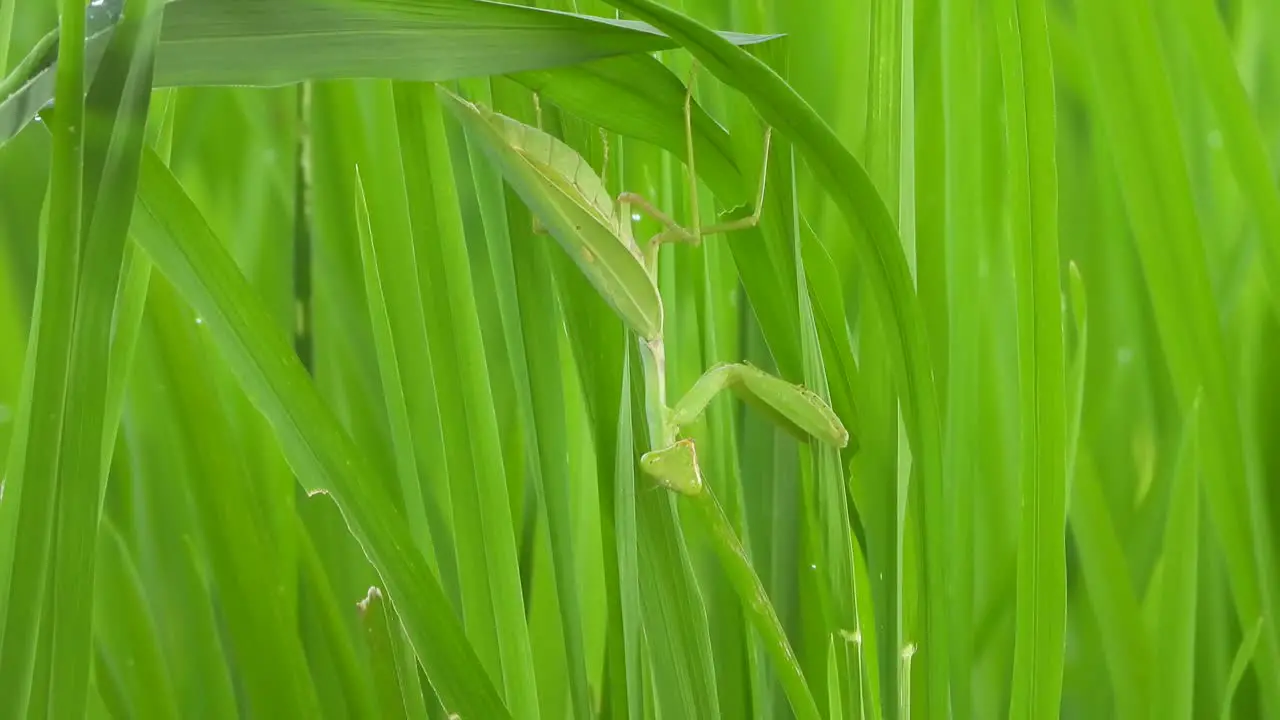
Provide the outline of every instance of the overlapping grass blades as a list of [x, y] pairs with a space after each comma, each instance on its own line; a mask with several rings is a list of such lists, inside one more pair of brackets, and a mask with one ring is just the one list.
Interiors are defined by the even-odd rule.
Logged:
[[[1263, 717], [1275, 707], [1275, 436], [1274, 167], [1280, 13], [1268, 3], [912, 0], [759, 2], [617, 0], [651, 26], [617, 18], [604, 0], [544, 0], [541, 10], [475, 1], [177, 0], [162, 21], [152, 82], [128, 67], [148, 57], [132, 30], [160, 17], [91, 6], [83, 54], [86, 108], [79, 268], [55, 288], [38, 263], [69, 220], [41, 207], [59, 114], [49, 6], [0, 5], [0, 75], [8, 68], [0, 107], [0, 447], [12, 449], [0, 489], [0, 706], [78, 716], [718, 717]], [[663, 250], [654, 283], [662, 304], [668, 401], [694, 393], [678, 415], [682, 465], [675, 497], [648, 473], [656, 378], [628, 327], [562, 249], [535, 229], [526, 203], [424, 79], [546, 132], [601, 179], [600, 198], [635, 191], [685, 225], [743, 217], [767, 122], [776, 128], [760, 228]], [[746, 394], [794, 421], [794, 436], [717, 386], [741, 362], [781, 379]], [[689, 188], [682, 104], [691, 77], [698, 182]], [[852, 438], [842, 449], [804, 438], [842, 439], [806, 399], [831, 407]], [[26, 460], [69, 485], [30, 485]], [[50, 337], [60, 342], [62, 381], [48, 365]], [[58, 381], [60, 420], [40, 426]], [[136, 207], [129, 157], [144, 157]], [[662, 229], [641, 216], [636, 238]], [[50, 427], [62, 446], [45, 455]]]

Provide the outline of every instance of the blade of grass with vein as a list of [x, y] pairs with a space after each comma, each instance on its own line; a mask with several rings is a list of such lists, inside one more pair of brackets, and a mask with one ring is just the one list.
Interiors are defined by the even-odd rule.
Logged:
[[[802, 720], [815, 720], [820, 717], [817, 706], [766, 591], [754, 571], [723, 509], [707, 487], [701, 493], [682, 502], [695, 508], [701, 521], [713, 537], [712, 544], [753, 626], [762, 638], [763, 644], [771, 656], [774, 668], [784, 688], [796, 717]], [[840, 685], [835, 688], [827, 691], [840, 694]]]
[[[1174, 5], [1215, 113], [1222, 128], [1221, 137], [1241, 189], [1252, 206], [1261, 230], [1261, 239], [1266, 275], [1272, 288], [1280, 288], [1280, 188], [1277, 184], [1267, 141], [1257, 121], [1246, 90], [1236, 69], [1234, 50], [1214, 4], [1208, 0], [1181, 0]], [[1280, 296], [1273, 290], [1272, 303], [1280, 306]]]
[[[210, 585], [233, 598], [254, 597], [255, 592], [270, 586], [274, 569], [262, 512], [250, 483], [247, 452], [235, 443], [231, 415], [219, 402], [216, 386], [208, 382], [197, 369], [208, 350], [204, 324], [182, 306], [169, 282], [155, 281], [148, 315], [154, 324], [179, 423], [191, 455], [187, 478], [209, 568]], [[266, 593], [259, 602], [221, 602], [229, 653], [244, 687], [246, 702], [251, 711], [277, 717], [302, 712], [314, 718], [319, 712], [319, 705], [299, 641], [286, 621], [284, 605]]]
[[1193, 694], [1195, 686], [1195, 652], [1199, 522], [1200, 467], [1198, 455], [1199, 405], [1198, 400], [1183, 424], [1181, 444], [1176, 462], [1174, 481], [1164, 536], [1164, 550], [1161, 561], [1161, 593], [1159, 605], [1159, 620], [1153, 634], [1153, 650], [1160, 663], [1154, 670], [1152, 717], [1184, 720], [1193, 717]]
[[148, 14], [148, 0], [129, 8], [137, 15], [117, 27], [85, 102], [83, 191], [85, 195], [81, 224], [83, 263], [77, 293], [58, 483], [58, 507], [52, 564], [54, 597], [51, 714], [75, 717], [84, 713], [92, 648], [93, 587], [101, 487], [105, 477], [102, 449], [106, 426], [106, 398], [112, 374], [125, 375], [128, 367], [110, 366], [111, 318], [118, 289], [149, 99], [158, 18]]
[[[559, 342], [549, 342], [560, 335], [561, 315], [546, 250], [532, 232], [532, 217], [516, 194], [506, 189], [500, 176], [478, 147], [471, 147], [471, 169], [484, 218], [491, 267], [499, 294], [503, 323], [522, 411], [523, 427], [528, 437], [528, 469], [545, 511], [552, 556], [552, 580], [559, 610], [558, 620], [565, 650], [570, 698], [575, 718], [585, 718], [591, 711], [583, 637], [581, 600], [575, 577], [578, 568], [574, 546], [568, 428], [565, 415], [564, 360]], [[507, 103], [518, 103], [514, 84], [495, 89], [491, 92]]]
[[[1205, 259], [1205, 248], [1188, 178], [1169, 83], [1159, 49], [1152, 7], [1145, 1], [1110, 7], [1098, 0], [1080, 0], [1081, 27], [1091, 40], [1091, 59], [1098, 92], [1098, 108], [1112, 149], [1154, 312], [1160, 340], [1179, 406], [1185, 415], [1197, 394], [1203, 392], [1202, 416], [1205, 433], [1200, 449], [1205, 475], [1218, 480], [1206, 486], [1208, 508], [1226, 559], [1238, 619], [1243, 624], [1270, 615], [1273, 569], [1258, 561], [1259, 555], [1269, 555], [1249, 506], [1237, 411], [1228, 375], [1222, 335]], [[1261, 678], [1280, 678], [1280, 657], [1274, 629], [1265, 627], [1258, 658]], [[1263, 682], [1263, 708], [1280, 709], [1280, 683]]]
[[396, 664], [395, 652], [388, 621], [387, 604], [380, 590], [376, 586], [370, 588], [366, 597], [357, 604], [368, 652], [370, 668], [373, 676], [373, 688], [378, 700], [379, 716], [391, 720], [410, 717], [401, 689]]
[[540, 468], [536, 475], [541, 484], [539, 491], [545, 503], [553, 555], [554, 575], [568, 662], [572, 704], [575, 717], [584, 718], [591, 714], [582, 637], [580, 600], [575, 578], [577, 568], [572, 533], [572, 502], [568, 461], [569, 448], [563, 408], [565, 394], [561, 380], [562, 366], [558, 338], [560, 313], [556, 303], [546, 245], [520, 242], [513, 249], [520, 301], [521, 321], [534, 417], [531, 424], [536, 430]]
[[303, 488], [332, 494], [353, 531], [387, 583], [392, 600], [430, 680], [451, 710], [486, 717], [504, 718], [509, 714], [468, 644], [439, 585], [416, 552], [401, 552], [396, 549], [414, 547], [406, 524], [381, 486], [356, 479], [374, 477], [368, 461], [356, 448], [311, 385], [285, 338], [270, 330], [267, 313], [256, 301], [217, 239], [171, 173], [149, 151], [144, 153], [139, 195], [138, 238], [159, 269], [173, 279], [214, 333], [214, 337], [259, 409], [270, 419]]
[[[565, 66], [616, 55], [648, 52], [675, 47], [670, 39], [644, 25], [498, 3], [469, 0], [404, 0], [328, 2], [293, 0], [265, 3], [253, 0], [178, 0], [165, 4], [155, 80], [156, 87], [224, 85], [279, 86], [308, 80], [374, 78], [420, 81], [439, 81]], [[52, 97], [55, 62], [48, 51], [54, 44], [53, 34], [0, 84], [0, 145], [18, 133]], [[89, 7], [84, 61], [90, 75], [119, 15], [123, 0], [113, 0]], [[727, 33], [723, 36], [736, 43], [759, 43], [770, 37]]]
[[[374, 239], [363, 185], [356, 167], [356, 220], [365, 275], [365, 286], [379, 360], [381, 378], [395, 451], [396, 470], [402, 494], [401, 503], [416, 543], [435, 575], [440, 576], [424, 504], [413, 422], [410, 415], [408, 395], [414, 390], [406, 387], [419, 372], [421, 355], [414, 357], [414, 350], [425, 350], [425, 338], [422, 333], [421, 302], [414, 273], [414, 255], [407, 236], [391, 234], [380, 242]], [[393, 317], [402, 324], [393, 326]], [[423, 457], [424, 466], [430, 461]]]
[[973, 419], [980, 411], [981, 393], [979, 382], [981, 305], [965, 298], [981, 282], [979, 272], [982, 256], [980, 144], [971, 140], [982, 119], [978, 70], [980, 54], [976, 4], [967, 0], [945, 0], [942, 4], [942, 47], [946, 190], [944, 235], [946, 239], [948, 304], [948, 347], [944, 447], [944, 466], [947, 513], [948, 581], [951, 625], [948, 632], [952, 714], [958, 719], [970, 718], [974, 711], [971, 687], [973, 599], [974, 497], [977, 486], [979, 432]]
[[[645, 699], [647, 695], [641, 669], [647, 664], [642, 656], [643, 627], [638, 545], [636, 465], [634, 446], [634, 427], [632, 415], [631, 388], [633, 369], [628, 354], [624, 359], [617, 429], [616, 470], [614, 474], [614, 506], [612, 514], [614, 525], [616, 565], [618, 581], [615, 589], [620, 617], [622, 667], [612, 669], [624, 678], [619, 681], [625, 688], [625, 692], [612, 698], [615, 702], [621, 700], [626, 704], [609, 708], [615, 717], [639, 720], [647, 716]], [[649, 714], [655, 713], [656, 708], [649, 708]]]
[[105, 518], [100, 526], [99, 563], [96, 574], [94, 610], [95, 614], [95, 640], [100, 658], [94, 669], [97, 674], [110, 672], [122, 690], [132, 716], [162, 719], [175, 719], [181, 717], [143, 586], [130, 557], [128, 548], [110, 520]]
[[[927, 527], [941, 528], [940, 430], [936, 394], [921, 311], [894, 224], [866, 174], [821, 119], [769, 68], [697, 23], [646, 0], [609, 0], [610, 4], [653, 23], [686, 46], [720, 79], [740, 90], [751, 99], [766, 121], [792, 141], [818, 180], [837, 203], [860, 243], [857, 255], [866, 262], [880, 312], [885, 313], [897, 383], [904, 400], [904, 414], [926, 503]], [[942, 539], [930, 531], [926, 559], [929, 577], [926, 607], [930, 620], [925, 641], [935, 650], [938, 673], [931, 673], [930, 696], [939, 708], [946, 705], [945, 605], [942, 601]]]
[[1152, 657], [1139, 603], [1133, 587], [1122, 544], [1110, 516], [1092, 457], [1086, 452], [1081, 452], [1076, 461], [1071, 510], [1071, 530], [1080, 555], [1086, 589], [1098, 620], [1118, 716], [1135, 717], [1143, 715], [1150, 706], [1151, 670]]
[[422, 199], [409, 209], [419, 254], [419, 282], [434, 294], [434, 308], [448, 334], [439, 338], [442, 353], [433, 353], [433, 359], [452, 349], [457, 375], [441, 381], [458, 383], [463, 402], [462, 413], [448, 420], [465, 429], [475, 474], [477, 525], [493, 606], [492, 631], [497, 635], [501, 674], [510, 705], [523, 714], [536, 713], [537, 697], [517, 559], [512, 512], [503, 468], [497, 425], [457, 199], [440, 102], [432, 86], [400, 86], [396, 100], [399, 132], [406, 171], [406, 187], [409, 197]]
[[[196, 547], [200, 542], [190, 530], [197, 522], [187, 482], [174, 483], [172, 477], [188, 478], [192, 454], [188, 437], [175, 419], [180, 415], [176, 398], [168, 387], [168, 373], [153, 320], [144, 313], [125, 405], [125, 419], [121, 440], [125, 448], [151, 448], [151, 452], [137, 453], [133, 460], [134, 509], [130, 536], [138, 550], [135, 561], [159, 628], [164, 630], [161, 640], [181, 712], [186, 716], [212, 719], [236, 714], [237, 701], [232, 676], [226, 660], [217, 611], [207, 580], [207, 562]], [[120, 489], [114, 478], [112, 487]]]
[[[34, 676], [50, 658], [42, 636], [54, 619], [43, 615], [53, 537], [52, 527], [57, 503], [58, 473], [78, 285], [80, 261], [84, 127], [84, 15], [81, 3], [65, 0], [59, 4], [61, 24], [56, 96], [60, 99], [58, 115], [53, 119], [49, 208], [42, 245], [38, 285], [39, 309], [32, 333], [33, 387], [27, 419], [25, 444], [21, 449], [20, 474], [11, 479], [20, 493], [16, 532], [26, 547], [14, 555], [0, 656], [0, 714], [25, 716], [33, 684], [42, 691]], [[37, 698], [36, 707], [43, 707], [43, 698]]]
[[1254, 659], [1257, 646], [1263, 630], [1263, 619], [1259, 618], [1248, 633], [1244, 636], [1232, 662], [1223, 697], [1220, 716], [1221, 720], [1229, 720], [1232, 716], [1231, 708], [1240, 683], [1246, 671]]
[[[354, 645], [340, 614], [339, 604], [332, 591], [325, 567], [310, 537], [310, 532], [300, 516], [295, 515], [295, 530], [298, 535], [299, 563], [299, 580], [301, 587], [301, 606], [305, 608], [311, 605], [306, 601], [309, 595], [315, 602], [320, 617], [316, 620], [325, 642], [326, 656], [335, 666], [335, 674], [345, 700], [344, 709], [351, 715], [372, 717], [375, 713], [375, 701], [368, 675], [359, 664]], [[313, 675], [316, 679], [318, 692], [325, 692], [321, 677], [313, 665]], [[330, 709], [337, 710], [326, 703], [326, 709]], [[306, 625], [305, 613], [301, 621]]]
[[357, 604], [368, 647], [376, 692], [381, 710], [380, 716], [389, 719], [426, 720], [426, 709], [417, 677], [416, 664], [411, 654], [406, 659], [399, 642], [399, 623], [380, 590], [376, 586], [370, 588], [365, 599]]
[[1022, 516], [1018, 544], [1017, 631], [1015, 637], [1013, 692], [1009, 710], [1011, 717], [1052, 716], [1059, 712], [1066, 622], [1066, 433], [1065, 366], [1059, 270], [1054, 99], [1047, 22], [1042, 0], [1007, 0], [996, 8], [1006, 100], [1012, 212], [1011, 231], [1018, 284], [1020, 373], [1022, 420]]
[[[856, 648], [880, 649], [875, 663], [881, 668], [879, 698], [891, 699], [877, 710], [890, 719], [896, 718], [899, 682], [896, 658], [904, 641], [901, 611], [900, 528], [897, 510], [900, 495], [898, 457], [898, 402], [890, 382], [865, 391], [871, 420], [864, 457], [857, 459], [865, 516], [874, 517], [867, 555], [877, 575], [872, 595], [876, 601], [876, 630], [864, 629], [877, 642]], [[880, 0], [870, 6], [871, 37], [865, 143], [868, 170], [896, 223], [902, 222], [899, 199], [903, 185], [902, 170], [903, 38], [901, 30], [906, 7], [902, 3]], [[871, 378], [892, 376], [892, 358], [882, 322], [869, 311], [862, 316], [862, 360]], [[873, 307], [875, 302], [869, 284], [859, 291], [865, 308]]]

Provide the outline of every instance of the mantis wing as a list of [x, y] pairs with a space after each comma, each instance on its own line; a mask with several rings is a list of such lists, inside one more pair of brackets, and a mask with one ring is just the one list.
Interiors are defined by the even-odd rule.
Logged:
[[662, 307], [657, 289], [643, 264], [638, 247], [624, 239], [620, 229], [626, 218], [619, 218], [601, 180], [580, 155], [559, 140], [531, 126], [469, 102], [440, 86], [439, 95], [462, 123], [471, 138], [480, 144], [499, 167], [502, 175], [574, 261], [598, 291], [632, 330], [648, 341], [661, 335]]

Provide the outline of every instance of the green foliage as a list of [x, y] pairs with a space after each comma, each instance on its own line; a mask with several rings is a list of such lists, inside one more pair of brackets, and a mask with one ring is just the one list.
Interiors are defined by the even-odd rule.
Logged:
[[524, 5], [466, 0], [114, 0], [42, 3], [0, 4], [0, 658], [0, 717], [817, 718], [1273, 717], [1280, 711], [1279, 522], [1280, 324], [1280, 143], [1280, 9], [1266, 0], [915, 0], [911, 1], [551, 0]]

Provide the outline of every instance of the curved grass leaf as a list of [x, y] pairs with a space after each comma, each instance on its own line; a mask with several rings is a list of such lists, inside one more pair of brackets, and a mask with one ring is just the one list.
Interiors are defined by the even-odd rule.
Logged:
[[[177, 0], [165, 5], [154, 83], [158, 87], [193, 86], [275, 86], [311, 80], [353, 78], [440, 81], [560, 67], [616, 55], [650, 52], [674, 47], [674, 42], [646, 25], [476, 0]], [[0, 145], [19, 132], [52, 97], [55, 62], [49, 53], [56, 31], [47, 36], [19, 67], [0, 82]], [[123, 0], [104, 0], [89, 7], [85, 66], [91, 78], [107, 38], [120, 16]], [[724, 33], [734, 43], [758, 43], [774, 37]]]
[[1220, 715], [1221, 720], [1229, 720], [1232, 716], [1231, 709], [1236, 693], [1245, 673], [1253, 660], [1255, 653], [1263, 628], [1264, 618], [1259, 618], [1242, 640], [1231, 666], [1222, 701], [1222, 707]]
[[144, 153], [135, 225], [139, 243], [203, 318], [250, 397], [275, 429], [288, 460], [306, 491], [331, 493], [343, 513], [344, 518], [381, 575], [426, 674], [449, 709], [468, 717], [509, 718], [509, 713], [469, 645], [444, 592], [417, 551], [405, 521], [379, 483], [370, 464], [320, 398], [285, 337], [275, 331], [268, 311], [257, 302], [242, 275], [173, 175], [150, 151]]

